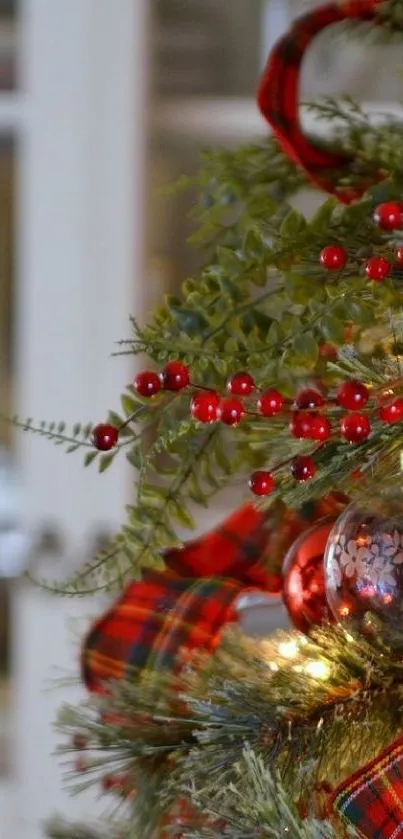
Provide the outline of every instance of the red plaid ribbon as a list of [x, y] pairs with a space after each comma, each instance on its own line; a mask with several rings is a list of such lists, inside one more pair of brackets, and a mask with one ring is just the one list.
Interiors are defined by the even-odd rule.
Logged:
[[163, 572], [145, 571], [142, 580], [131, 583], [117, 602], [91, 628], [82, 650], [82, 673], [87, 689], [101, 692], [106, 681], [121, 678], [146, 667], [175, 669], [181, 652], [200, 647], [211, 651], [218, 643], [223, 625], [237, 618], [236, 603], [240, 594], [252, 590], [271, 592], [270, 559], [279, 552], [283, 558], [287, 549], [302, 531], [324, 515], [335, 515], [345, 507], [346, 497], [333, 495], [311, 506], [303, 512], [284, 511], [280, 518], [274, 520], [258, 511], [252, 504], [245, 504], [212, 531], [178, 549], [167, 551], [164, 556], [167, 569]]
[[366, 839], [401, 839], [403, 832], [403, 737], [401, 737], [381, 753], [376, 759], [369, 763], [352, 776], [337, 789], [332, 798], [333, 808], [341, 817], [344, 822], [355, 827], [359, 834]]
[[[344, 203], [349, 203], [360, 196], [369, 185], [351, 188], [338, 188], [335, 178], [337, 171], [346, 169], [352, 162], [352, 158], [332, 153], [314, 145], [302, 132], [299, 119], [298, 106], [301, 65], [305, 53], [315, 36], [328, 26], [350, 18], [380, 22], [375, 13], [376, 6], [383, 0], [344, 0], [344, 2], [334, 2], [321, 6], [296, 20], [289, 31], [280, 39], [271, 52], [258, 89], [257, 99], [261, 112], [270, 125], [284, 152], [296, 163], [304, 169], [312, 181], [326, 191], [336, 195]], [[378, 181], [383, 175], [375, 174], [373, 182]]]

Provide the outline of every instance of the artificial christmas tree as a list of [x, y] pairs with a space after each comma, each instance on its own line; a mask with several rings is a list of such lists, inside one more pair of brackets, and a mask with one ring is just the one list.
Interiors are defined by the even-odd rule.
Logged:
[[[169, 296], [145, 328], [133, 322], [134, 337], [122, 345], [122, 352], [148, 355], [149, 364], [122, 396], [123, 417], [114, 412], [98, 425], [76, 426], [68, 437], [63, 426], [14, 422], [75, 449], [86, 447], [86, 464], [96, 461], [103, 472], [123, 448], [137, 473], [137, 502], [127, 508], [127, 521], [113, 543], [61, 589], [64, 594], [119, 588], [119, 599], [89, 631], [82, 647], [82, 676], [93, 698], [83, 709], [63, 708], [60, 725], [68, 737], [67, 752], [80, 753], [75, 768], [79, 786], [95, 783], [116, 803], [116, 818], [107, 835], [149, 839], [166, 835], [223, 839], [334, 837], [356, 830], [368, 839], [396, 836], [403, 831], [402, 743], [403, 645], [403, 512], [401, 459], [403, 408], [401, 283], [403, 220], [403, 127], [386, 120], [374, 127], [355, 103], [327, 101], [316, 107], [318, 114], [341, 127], [331, 149], [303, 135], [298, 118], [298, 81], [303, 56], [313, 37], [327, 26], [349, 22], [390, 37], [403, 30], [403, 0], [346, 0], [329, 4], [298, 20], [274, 49], [259, 87], [258, 102], [275, 135], [259, 146], [205, 155], [196, 240], [205, 250], [205, 266], [199, 279], [185, 281], [180, 296]], [[245, 638], [236, 625], [240, 596], [282, 591], [295, 630], [260, 641]], [[181, 546], [174, 526], [194, 526], [189, 504], [208, 506], [218, 491], [235, 481], [245, 481], [245, 505], [211, 534]], [[309, 182], [330, 195], [309, 220], [292, 207], [292, 195]], [[53, 837], [95, 837], [93, 830], [54, 823], [48, 830]]]

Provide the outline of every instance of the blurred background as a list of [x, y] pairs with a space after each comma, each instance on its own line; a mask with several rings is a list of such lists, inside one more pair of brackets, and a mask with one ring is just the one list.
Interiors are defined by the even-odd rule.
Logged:
[[[192, 196], [164, 197], [160, 188], [197, 168], [200, 149], [209, 146], [247, 142], [268, 132], [254, 105], [254, 88], [269, 48], [294, 17], [315, 4], [301, 0], [0, 0], [0, 413], [38, 419], [101, 421], [134, 371], [130, 359], [110, 359], [116, 341], [129, 336], [128, 312], [143, 319], [165, 291], [177, 289], [183, 276], [197, 269], [198, 257], [186, 245]], [[34, 839], [42, 835], [41, 822], [56, 810], [70, 818], [93, 818], [104, 809], [92, 794], [72, 801], [63, 787], [64, 770], [53, 755], [58, 740], [52, 726], [59, 703], [80, 699], [80, 687], [61, 687], [59, 682], [76, 674], [80, 637], [90, 618], [105, 606], [105, 599], [60, 600], [17, 578], [28, 567], [35, 576], [54, 579], [67, 577], [122, 520], [124, 504], [130, 500], [132, 478], [123, 461], [101, 478], [93, 470], [82, 470], [80, 454], [67, 456], [40, 437], [16, 433], [0, 420], [0, 839]], [[382, 110], [401, 101], [403, 84], [398, 46], [364, 48], [358, 40], [342, 41], [333, 33], [318, 38], [304, 65], [303, 98], [346, 91], [362, 101], [382, 104]], [[200, 529], [213, 525], [240, 499], [231, 494], [200, 520]], [[258, 617], [267, 631], [286, 620], [278, 605]]]

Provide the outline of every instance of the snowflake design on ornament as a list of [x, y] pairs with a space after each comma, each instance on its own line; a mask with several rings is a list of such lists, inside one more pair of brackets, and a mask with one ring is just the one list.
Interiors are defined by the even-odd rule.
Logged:
[[329, 568], [329, 577], [331, 582], [336, 588], [341, 586], [343, 577], [351, 578], [355, 576], [359, 580], [370, 580], [373, 585], [387, 586], [395, 588], [397, 584], [395, 568], [403, 563], [403, 535], [396, 529], [391, 533], [381, 533], [373, 538], [369, 536], [365, 537], [365, 545], [360, 545], [359, 540], [349, 539], [343, 534], [335, 547], [334, 556]]
[[403, 563], [403, 535], [396, 528], [392, 534], [388, 533], [383, 533], [380, 538], [380, 542], [383, 555], [391, 558], [394, 565], [399, 565]]
[[366, 571], [370, 554], [367, 543], [365, 546], [360, 546], [355, 539], [347, 539], [346, 535], [342, 535], [335, 549], [335, 554], [338, 558], [339, 568], [342, 568], [346, 576], [352, 578], [356, 573], [359, 577]]

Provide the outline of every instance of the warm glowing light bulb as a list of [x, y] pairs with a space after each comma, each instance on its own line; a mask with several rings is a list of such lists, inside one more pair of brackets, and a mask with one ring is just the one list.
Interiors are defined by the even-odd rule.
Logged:
[[289, 641], [285, 642], [281, 642], [279, 645], [279, 652], [282, 657], [291, 659], [295, 658], [298, 654], [298, 644], [294, 641]]
[[306, 673], [314, 678], [322, 680], [326, 680], [330, 674], [330, 670], [328, 666], [325, 662], [321, 661], [311, 661], [306, 665], [305, 670]]

